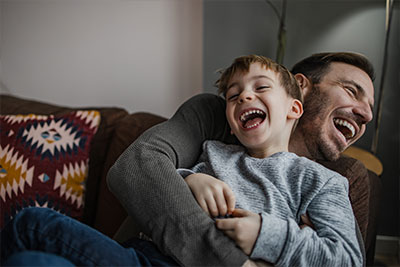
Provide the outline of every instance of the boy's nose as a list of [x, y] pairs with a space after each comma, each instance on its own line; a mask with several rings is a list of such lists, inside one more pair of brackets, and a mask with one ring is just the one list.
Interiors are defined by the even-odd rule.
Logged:
[[243, 103], [247, 101], [251, 101], [253, 98], [254, 97], [252, 93], [247, 91], [243, 91], [239, 96], [239, 103]]

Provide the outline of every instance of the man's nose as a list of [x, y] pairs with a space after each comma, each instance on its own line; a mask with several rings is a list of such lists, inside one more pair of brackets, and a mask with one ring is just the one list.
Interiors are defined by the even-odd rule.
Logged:
[[371, 121], [373, 117], [373, 112], [369, 103], [365, 102], [360, 102], [355, 108], [354, 106], [353, 112], [363, 120], [361, 121], [365, 124]]
[[239, 95], [239, 103], [242, 103], [253, 100], [254, 96], [254, 95], [251, 91], [245, 90]]

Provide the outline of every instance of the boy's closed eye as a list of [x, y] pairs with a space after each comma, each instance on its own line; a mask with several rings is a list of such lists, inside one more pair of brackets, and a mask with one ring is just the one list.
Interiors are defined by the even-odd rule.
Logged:
[[233, 94], [228, 96], [227, 94], [227, 99], [230, 100], [236, 100], [239, 95], [240, 94]]
[[260, 86], [256, 87], [256, 91], [262, 91], [266, 90], [270, 88], [270, 86], [264, 85], [262, 86]]
[[226, 94], [226, 99], [229, 100], [236, 100], [240, 93], [238, 89], [234, 87], [231, 87]]

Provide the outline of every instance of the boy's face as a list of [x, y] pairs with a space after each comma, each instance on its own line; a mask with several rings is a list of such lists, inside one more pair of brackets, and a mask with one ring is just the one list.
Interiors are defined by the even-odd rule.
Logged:
[[[279, 80], [279, 75], [275, 72], [265, 68], [259, 63], [251, 63], [248, 73], [238, 72], [233, 75], [228, 84], [228, 89], [226, 93], [226, 116], [232, 132], [249, 151], [250, 155], [262, 157], [267, 156], [264, 152], [268, 151], [273, 153], [281, 151], [287, 151], [288, 143], [293, 124], [287, 119], [296, 119], [301, 116], [302, 110], [300, 101], [294, 99], [288, 95]], [[293, 109], [299, 109], [297, 112]]]

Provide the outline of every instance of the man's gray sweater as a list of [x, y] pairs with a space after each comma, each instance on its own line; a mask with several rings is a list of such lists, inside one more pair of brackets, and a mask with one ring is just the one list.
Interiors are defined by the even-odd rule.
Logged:
[[[346, 178], [310, 160], [288, 152], [280, 152], [266, 158], [253, 158], [247, 154], [244, 147], [236, 145], [227, 145], [217, 141], [205, 141], [203, 147], [203, 152], [198, 163], [191, 170], [196, 173], [205, 173], [213, 176], [227, 183], [235, 194], [236, 200], [236, 207], [261, 214], [262, 220], [261, 229], [250, 258], [259, 259], [281, 266], [362, 266], [362, 256], [356, 233], [356, 226], [354, 217], [348, 197], [348, 182]], [[315, 227], [314, 231], [308, 227], [300, 230], [301, 215], [307, 213]]]

